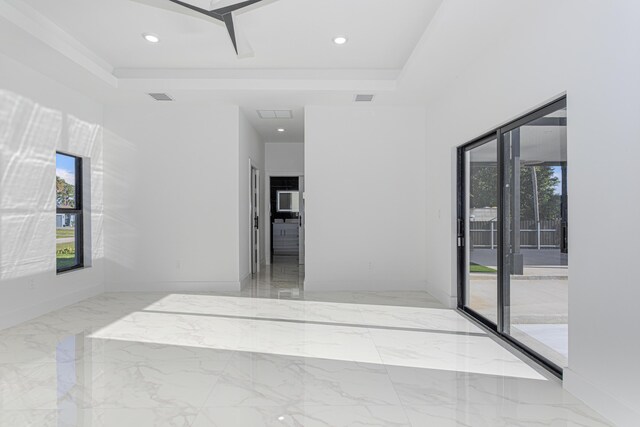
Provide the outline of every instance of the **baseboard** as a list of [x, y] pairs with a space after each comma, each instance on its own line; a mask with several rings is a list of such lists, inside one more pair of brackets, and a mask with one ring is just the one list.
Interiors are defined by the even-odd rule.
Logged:
[[381, 280], [332, 280], [328, 281], [322, 280], [304, 280], [304, 287], [305, 291], [391, 291], [414, 291], [416, 290], [427, 291], [426, 281], [403, 281]]
[[626, 404], [595, 385], [570, 369], [565, 369], [563, 375], [563, 384], [565, 389], [576, 397], [583, 401], [594, 410], [609, 420], [617, 426], [624, 427], [637, 426], [640, 418], [640, 413], [637, 408], [635, 410], [631, 405]]
[[104, 289], [103, 285], [98, 285], [62, 295], [52, 299], [34, 304], [30, 306], [21, 308], [5, 314], [0, 315], [0, 330], [6, 329], [31, 320], [73, 304], [77, 303], [86, 299], [94, 297], [103, 293]]
[[241, 288], [241, 283], [238, 281], [218, 281], [214, 282], [210, 281], [198, 281], [188, 282], [176, 281], [174, 282], [147, 282], [107, 283], [105, 286], [105, 292], [218, 292], [239, 291]]
[[240, 283], [241, 289], [245, 289], [250, 283], [251, 282], [252, 274], [250, 273], [248, 273], [245, 277], [240, 280]]
[[438, 288], [431, 286], [427, 285], [426, 289], [428, 293], [432, 296], [439, 302], [445, 306], [452, 309], [457, 307], [457, 297], [449, 294]]

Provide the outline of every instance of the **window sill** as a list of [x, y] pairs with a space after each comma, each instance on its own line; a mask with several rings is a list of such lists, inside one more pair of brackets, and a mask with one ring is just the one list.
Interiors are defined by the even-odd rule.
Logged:
[[84, 270], [88, 268], [90, 268], [90, 266], [86, 266], [83, 265], [79, 266], [78, 266], [61, 270], [56, 270], [56, 275], [63, 275], [68, 273], [75, 272], [80, 270]]

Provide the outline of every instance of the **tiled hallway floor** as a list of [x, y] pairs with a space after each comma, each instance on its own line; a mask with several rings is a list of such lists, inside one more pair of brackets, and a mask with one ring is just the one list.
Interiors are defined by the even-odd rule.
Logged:
[[442, 308], [427, 293], [385, 293], [345, 292], [318, 294], [304, 293], [300, 287], [302, 272], [296, 264], [278, 264], [262, 273], [237, 294], [174, 293], [154, 294], [122, 293], [98, 296], [0, 333], [0, 426], [32, 426], [137, 427], [148, 426], [241, 427], [280, 426], [331, 427], [380, 426], [598, 426], [609, 425], [563, 389], [558, 381], [546, 377], [510, 353], [456, 312]]

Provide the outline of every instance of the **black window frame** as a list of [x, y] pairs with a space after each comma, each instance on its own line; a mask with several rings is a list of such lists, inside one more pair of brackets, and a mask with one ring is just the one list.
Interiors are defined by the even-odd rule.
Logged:
[[72, 266], [62, 268], [58, 268], [56, 255], [56, 270], [57, 274], [68, 272], [84, 268], [84, 241], [83, 202], [83, 160], [81, 157], [60, 151], [56, 151], [56, 156], [61, 155], [73, 158], [75, 162], [75, 208], [64, 208], [58, 207], [56, 202], [56, 214], [73, 214], [76, 216], [75, 229], [75, 250], [77, 263]]

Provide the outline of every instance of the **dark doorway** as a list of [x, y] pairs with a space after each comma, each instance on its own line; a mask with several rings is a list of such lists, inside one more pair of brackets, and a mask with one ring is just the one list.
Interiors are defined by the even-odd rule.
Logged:
[[300, 201], [299, 184], [299, 177], [271, 177], [270, 182], [270, 202], [271, 210], [270, 214], [271, 244], [271, 263], [297, 263], [299, 254]]

